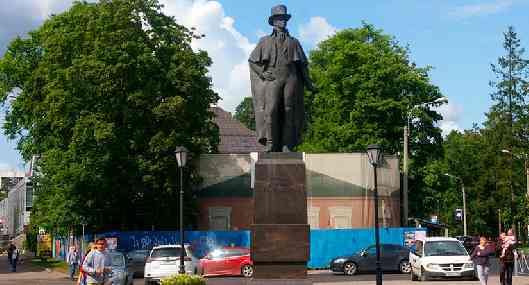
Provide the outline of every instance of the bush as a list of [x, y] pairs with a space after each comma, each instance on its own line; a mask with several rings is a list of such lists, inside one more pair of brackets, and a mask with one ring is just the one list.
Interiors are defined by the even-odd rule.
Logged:
[[165, 278], [164, 277], [161, 281], [161, 285], [206, 285], [206, 280], [200, 276], [183, 274], [181, 275], [175, 275]]

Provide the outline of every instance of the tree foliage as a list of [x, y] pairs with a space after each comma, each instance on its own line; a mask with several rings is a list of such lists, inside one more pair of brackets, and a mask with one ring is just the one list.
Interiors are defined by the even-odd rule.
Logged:
[[[465, 185], [467, 205], [468, 234], [481, 234], [498, 235], [499, 213], [503, 230], [510, 228], [517, 221], [526, 221], [526, 214], [528, 210], [524, 158], [527, 154], [528, 142], [527, 135], [528, 117], [527, 93], [529, 70], [529, 62], [524, 57], [524, 50], [513, 28], [509, 27], [504, 36], [505, 55], [499, 57], [497, 63], [490, 66], [497, 78], [489, 84], [493, 89], [491, 96], [493, 103], [481, 128], [477, 127], [463, 132], [452, 132], [443, 142], [444, 158], [431, 162], [425, 169], [432, 169], [427, 176], [426, 183], [431, 190], [426, 197], [441, 204], [437, 210], [434, 204], [421, 205], [440, 215], [441, 220], [449, 224], [455, 234], [463, 234], [462, 223], [454, 220], [454, 210], [462, 207], [461, 187]], [[464, 184], [448, 178], [442, 174], [447, 173], [459, 176]]]
[[[41, 157], [38, 164], [40, 176], [36, 180], [36, 198], [31, 222], [42, 227], [63, 229], [79, 224], [81, 217], [87, 218], [90, 227], [100, 230], [161, 227], [166, 228], [175, 227], [177, 178], [174, 150], [177, 145], [185, 145], [193, 154], [214, 150], [218, 141], [218, 132], [208, 107], [219, 99], [212, 90], [210, 78], [206, 76], [211, 61], [205, 52], [194, 52], [189, 44], [196, 35], [162, 13], [157, 0], [102, 0], [97, 3], [76, 2], [67, 12], [53, 16], [26, 38], [18, 38], [12, 41], [0, 62], [0, 98], [7, 107], [4, 132], [12, 138], [18, 140], [18, 148], [26, 160], [36, 153]], [[186, 224], [192, 223], [193, 201], [186, 204]], [[188, 190], [186, 201], [193, 200]], [[191, 169], [191, 179], [198, 179]]]
[[[342, 30], [332, 37], [320, 43], [316, 49], [310, 53], [311, 76], [318, 88], [318, 93], [307, 92], [305, 100], [309, 114], [309, 126], [305, 135], [301, 150], [323, 152], [339, 152], [364, 151], [369, 143], [381, 143], [387, 153], [397, 153], [402, 149], [401, 142], [404, 126], [413, 106], [434, 101], [442, 97], [438, 88], [430, 83], [428, 75], [428, 68], [417, 68], [409, 59], [407, 50], [403, 48], [390, 36], [384, 34], [370, 25], [366, 24], [359, 28]], [[442, 140], [440, 129], [433, 124], [442, 119], [441, 115], [427, 107], [422, 108], [413, 108], [416, 120], [412, 120], [413, 130], [412, 147], [417, 156], [427, 153], [437, 153]]]
[[241, 103], [236, 107], [235, 117], [238, 121], [242, 123], [248, 128], [252, 130], [256, 130], [255, 115], [253, 107], [253, 101], [251, 97], [245, 97]]

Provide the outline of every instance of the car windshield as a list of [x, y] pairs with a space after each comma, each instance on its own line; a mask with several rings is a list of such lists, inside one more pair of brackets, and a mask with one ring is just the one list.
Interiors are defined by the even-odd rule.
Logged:
[[459, 256], [468, 255], [467, 251], [464, 248], [459, 241], [429, 241], [431, 242], [426, 242], [425, 247], [425, 256]]
[[146, 258], [144, 257], [148, 255], [148, 251], [146, 250], [139, 250], [137, 251], [133, 251], [128, 254], [129, 257], [135, 259], [141, 259]]
[[[175, 258], [180, 256], [181, 250], [181, 248], [179, 247], [167, 247], [169, 248], [164, 248], [154, 249], [151, 255], [151, 258], [158, 258], [175, 257]], [[186, 256], [186, 252], [184, 250], [184, 256]]]
[[124, 256], [121, 254], [110, 254], [112, 267], [123, 267], [125, 264]]

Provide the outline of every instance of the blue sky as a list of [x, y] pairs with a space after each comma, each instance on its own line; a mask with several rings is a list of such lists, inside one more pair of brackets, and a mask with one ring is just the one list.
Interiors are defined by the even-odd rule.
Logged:
[[[491, 104], [488, 82], [494, 78], [489, 66], [502, 54], [503, 33], [510, 24], [515, 27], [523, 46], [529, 47], [529, 26], [528, 22], [529, 0], [486, 0], [482, 1], [446, 0], [398, 0], [361, 1], [339, 0], [316, 1], [298, 0], [273, 1], [265, 0], [254, 1], [228, 0], [211, 1], [203, 0], [159, 0], [166, 5], [165, 12], [173, 16], [183, 25], [196, 27], [199, 32], [206, 34], [206, 38], [194, 44], [194, 48], [207, 50], [214, 61], [211, 72], [215, 89], [223, 98], [221, 106], [231, 111], [242, 98], [249, 95], [246, 60], [247, 56], [260, 36], [270, 31], [267, 21], [271, 7], [280, 3], [287, 5], [292, 17], [289, 26], [290, 33], [299, 38], [307, 51], [315, 47], [319, 41], [341, 29], [360, 26], [363, 20], [392, 35], [404, 45], [409, 45], [412, 60], [420, 66], [430, 65], [434, 68], [431, 74], [432, 80], [449, 99], [449, 104], [440, 110], [446, 119], [440, 126], [445, 130], [470, 128], [474, 123], [481, 124], [484, 120], [484, 114]], [[22, 35], [42, 23], [48, 14], [61, 12], [70, 5], [71, 0], [0, 0], [0, 54], [4, 52], [7, 42], [16, 35]], [[0, 168], [22, 168], [22, 162], [14, 148], [14, 143], [0, 136]]]

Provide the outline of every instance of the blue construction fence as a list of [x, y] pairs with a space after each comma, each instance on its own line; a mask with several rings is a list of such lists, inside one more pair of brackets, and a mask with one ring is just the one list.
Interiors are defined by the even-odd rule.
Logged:
[[[319, 230], [315, 229], [310, 231], [310, 259], [308, 263], [308, 268], [328, 268], [330, 260], [338, 256], [352, 254], [362, 249], [374, 244], [374, 229], [337, 229]], [[251, 236], [249, 231], [185, 231], [184, 242], [192, 245], [196, 256], [201, 257], [216, 248], [226, 246], [233, 246], [250, 247]], [[114, 237], [118, 239], [117, 249], [124, 252], [136, 249], [150, 249], [156, 245], [180, 243], [179, 231], [132, 231], [130, 232], [108, 232], [95, 235], [86, 235], [84, 240], [93, 240], [94, 236], [101, 237]], [[425, 231], [425, 228], [380, 228], [380, 235], [381, 243], [405, 245], [409, 243], [409, 239], [414, 236], [416, 231]], [[79, 244], [80, 236], [74, 239], [56, 238], [54, 242], [53, 254], [56, 258], [63, 259], [70, 244]]]

